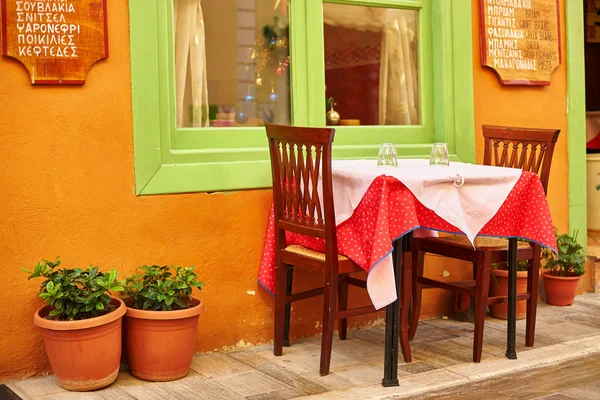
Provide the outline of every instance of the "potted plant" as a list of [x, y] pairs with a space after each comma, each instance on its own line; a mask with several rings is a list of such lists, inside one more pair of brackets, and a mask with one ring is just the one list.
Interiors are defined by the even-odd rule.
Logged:
[[38, 295], [48, 304], [38, 309], [34, 316], [34, 322], [41, 330], [47, 354], [53, 371], [59, 384], [66, 389], [76, 391], [94, 390], [111, 384], [117, 377], [120, 365], [121, 349], [121, 320], [127, 308], [119, 298], [109, 296], [111, 292], [123, 290], [122, 283], [117, 280], [117, 271], [113, 269], [105, 274], [99, 271], [97, 266], [90, 266], [85, 270], [78, 268], [69, 269], [61, 267], [59, 258], [54, 261], [41, 260], [32, 271], [22, 268], [30, 274], [29, 279], [41, 277], [45, 278], [40, 287]]
[[205, 284], [198, 281], [193, 267], [165, 266], [140, 266], [141, 272], [127, 278], [125, 287], [127, 311], [125, 319], [125, 340], [128, 359], [132, 374], [140, 379], [152, 381], [168, 381], [182, 378], [188, 373], [195, 349], [198, 318], [204, 310], [204, 304], [197, 298], [192, 296], [193, 288], [201, 288]]
[[[489, 291], [489, 297], [504, 297], [508, 296], [508, 274], [507, 263], [492, 264]], [[527, 293], [528, 260], [518, 261], [517, 268], [517, 293]], [[501, 319], [507, 319], [508, 309], [508, 303], [502, 303], [492, 304], [489, 306], [492, 316]], [[527, 300], [519, 300], [516, 305], [516, 319], [523, 319], [526, 317], [527, 305]]]
[[547, 263], [543, 266], [547, 270], [543, 274], [544, 287], [546, 295], [546, 299], [549, 304], [560, 306], [568, 306], [573, 304], [576, 295], [580, 277], [585, 271], [585, 261], [583, 248], [577, 241], [578, 230], [574, 232], [572, 237], [567, 234], [557, 235], [558, 255], [548, 249], [544, 249], [542, 253], [542, 257]]

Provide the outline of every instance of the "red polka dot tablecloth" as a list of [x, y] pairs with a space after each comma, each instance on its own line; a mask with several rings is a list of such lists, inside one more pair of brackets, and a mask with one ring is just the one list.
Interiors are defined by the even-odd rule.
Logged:
[[[369, 271], [392, 251], [394, 240], [418, 228], [426, 228], [434, 230], [455, 233], [463, 233], [458, 229], [421, 204], [406, 186], [394, 177], [382, 175], [374, 179], [351, 216], [337, 226], [338, 244], [338, 251], [352, 260], [366, 271]], [[556, 251], [557, 245], [550, 213], [544, 191], [538, 176], [524, 171], [497, 212], [481, 230], [478, 234], [499, 237], [514, 237], [529, 240]], [[259, 283], [273, 295], [275, 288], [275, 256], [274, 217], [271, 211], [259, 274]], [[287, 245], [298, 244], [317, 251], [325, 252], [324, 240], [288, 232], [286, 236]]]

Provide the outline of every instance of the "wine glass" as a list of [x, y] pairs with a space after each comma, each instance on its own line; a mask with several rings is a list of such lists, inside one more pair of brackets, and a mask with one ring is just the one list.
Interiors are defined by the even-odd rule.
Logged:
[[448, 149], [446, 143], [433, 143], [432, 147], [429, 166], [449, 166]]
[[380, 148], [378, 158], [377, 167], [397, 167], [397, 160], [396, 149], [393, 143], [383, 143]]

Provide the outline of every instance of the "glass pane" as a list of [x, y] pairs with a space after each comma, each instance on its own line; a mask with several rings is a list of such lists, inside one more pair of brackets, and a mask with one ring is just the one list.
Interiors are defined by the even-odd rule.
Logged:
[[273, 9], [273, 1], [257, 0], [173, 0], [174, 12], [176, 99], [178, 127], [207, 127], [262, 126], [267, 123], [290, 124], [289, 58], [288, 43], [288, 18], [281, 7]]
[[[327, 124], [335, 124], [337, 118], [342, 125], [416, 125], [420, 123], [418, 68], [418, 11], [325, 3], [323, 8], [324, 17], [325, 71], [327, 106]], [[337, 113], [331, 113], [332, 106]]]

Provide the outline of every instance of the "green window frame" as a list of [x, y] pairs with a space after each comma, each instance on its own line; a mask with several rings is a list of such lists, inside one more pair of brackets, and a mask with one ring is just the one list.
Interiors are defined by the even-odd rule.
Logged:
[[[177, 128], [175, 115], [172, 0], [130, 0], [130, 35], [136, 195], [262, 188], [271, 187], [269, 156], [264, 128]], [[403, 8], [419, 10], [419, 60], [421, 100], [421, 126], [380, 126], [336, 127], [334, 158], [376, 158], [380, 142], [394, 142], [400, 157], [428, 157], [432, 142], [447, 142], [452, 160], [475, 162], [471, 2], [462, 0], [324, 0], [332, 3]], [[325, 100], [323, 90], [325, 83], [322, 0], [289, 0], [291, 70], [292, 120], [295, 126], [325, 126]]]

